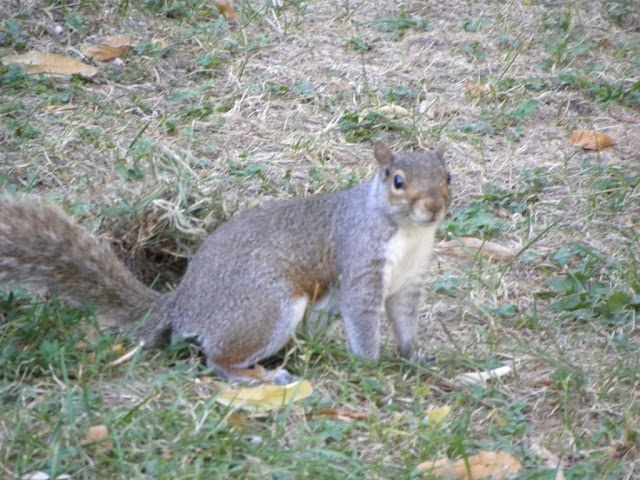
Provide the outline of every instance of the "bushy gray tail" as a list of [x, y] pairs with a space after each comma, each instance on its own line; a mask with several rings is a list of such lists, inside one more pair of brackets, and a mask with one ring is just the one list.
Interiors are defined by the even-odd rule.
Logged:
[[103, 326], [121, 326], [129, 327], [141, 320], [157, 305], [160, 295], [137, 280], [108, 246], [69, 218], [58, 206], [46, 204], [38, 199], [25, 197], [16, 199], [0, 197], [0, 283], [13, 282], [42, 286], [58, 294], [76, 306], [94, 304], [98, 309], [98, 315]]

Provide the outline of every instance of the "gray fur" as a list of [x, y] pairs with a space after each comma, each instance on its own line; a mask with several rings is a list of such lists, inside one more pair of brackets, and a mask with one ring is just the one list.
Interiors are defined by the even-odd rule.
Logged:
[[[350, 348], [355, 355], [376, 362], [380, 353], [380, 320], [386, 315], [392, 323], [402, 357], [414, 356], [418, 305], [434, 233], [450, 202], [446, 168], [441, 145], [435, 152], [392, 154], [386, 145], [377, 143], [375, 153], [381, 169], [373, 180], [345, 192], [270, 202], [239, 215], [210, 234], [191, 261], [182, 281], [172, 293], [162, 296], [138, 282], [105, 244], [71, 221], [60, 209], [30, 198], [0, 200], [0, 280], [41, 284], [60, 293], [74, 304], [94, 303], [102, 316], [111, 319], [151, 346], [171, 338], [195, 337], [203, 348], [208, 364], [224, 376], [235, 379], [234, 370], [248, 367], [282, 349], [303, 317], [305, 307], [331, 294], [331, 310], [339, 312], [344, 320]], [[286, 371], [268, 372], [272, 381], [280, 382], [292, 379]], [[405, 189], [393, 187], [396, 175], [403, 178]]]

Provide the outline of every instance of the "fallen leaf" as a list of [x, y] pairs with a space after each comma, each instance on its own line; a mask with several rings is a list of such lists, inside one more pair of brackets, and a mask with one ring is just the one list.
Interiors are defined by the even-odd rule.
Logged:
[[302, 380], [283, 386], [266, 384], [253, 387], [248, 387], [236, 389], [229, 389], [217, 397], [216, 401], [223, 405], [253, 411], [265, 411], [275, 409], [295, 401], [299, 401], [311, 395], [313, 388], [310, 382], [306, 380]]
[[29, 74], [41, 73], [55, 77], [64, 76], [68, 76], [76, 74], [86, 77], [93, 77], [97, 72], [97, 68], [72, 58], [50, 53], [45, 53], [37, 51], [32, 51], [24, 54], [11, 56], [6, 56], [1, 59], [3, 64], [15, 64], [19, 65]]
[[100, 44], [89, 46], [82, 50], [82, 53], [86, 56], [93, 59], [101, 61], [106, 61], [121, 57], [131, 48], [127, 46], [113, 47], [108, 45]]
[[571, 144], [582, 148], [586, 150], [601, 150], [615, 145], [613, 139], [604, 133], [587, 130], [577, 130], [572, 133], [571, 140]]
[[499, 452], [481, 451], [476, 455], [463, 459], [455, 461], [447, 459], [443, 459], [421, 463], [415, 471], [426, 472], [433, 476], [440, 478], [450, 478], [472, 480], [482, 480], [492, 478], [495, 480], [506, 480], [511, 476], [522, 469], [522, 466], [518, 460], [510, 454], [506, 452]]
[[475, 96], [481, 96], [488, 93], [490, 90], [488, 86], [484, 84], [480, 84], [468, 81], [466, 85], [466, 89], [468, 94]]
[[99, 44], [88, 46], [81, 52], [86, 56], [101, 61], [106, 61], [121, 57], [129, 51], [134, 46], [131, 35], [115, 35], [113, 36], [108, 36], [103, 38]]
[[410, 112], [405, 108], [401, 106], [393, 104], [385, 105], [378, 108], [375, 110], [378, 112], [385, 115], [397, 117], [406, 117], [410, 116]]
[[480, 254], [486, 259], [492, 261], [511, 261], [516, 257], [516, 252], [509, 248], [493, 242], [489, 242], [473, 237], [462, 237], [452, 241], [440, 242], [436, 247], [438, 250], [459, 256], [463, 256], [468, 254], [468, 250], [480, 251]]
[[[135, 356], [136, 353], [141, 350], [144, 346], [144, 342], [140, 341], [137, 346], [132, 349], [128, 352], [123, 354], [122, 356], [115, 360], [109, 363], [108, 366], [112, 366], [111, 367], [120, 365], [126, 362]], [[114, 351], [117, 346], [115, 346], [111, 349]], [[124, 348], [120, 346], [123, 352]]]
[[114, 35], [112, 36], [107, 36], [102, 39], [101, 43], [115, 48], [120, 47], [135, 47], [135, 43], [130, 35]]
[[483, 384], [489, 380], [497, 379], [510, 374], [514, 371], [514, 366], [503, 366], [492, 370], [479, 372], [470, 372], [459, 375], [454, 378], [452, 383], [457, 387], [463, 386]]
[[167, 38], [154, 38], [148, 43], [153, 44], [159, 44], [162, 49], [166, 49], [169, 45], [169, 42], [165, 39]]
[[81, 443], [83, 446], [91, 444], [102, 441], [108, 438], [109, 433], [108, 428], [104, 425], [96, 425], [90, 427], [85, 438]]
[[427, 411], [427, 417], [429, 421], [435, 424], [441, 424], [444, 420], [449, 414], [451, 410], [451, 407], [447, 405], [443, 406], [443, 407]]
[[363, 109], [358, 116], [358, 123], [361, 123], [372, 113], [389, 117], [401, 118], [410, 116], [410, 112], [406, 108], [393, 104], [376, 107], [372, 109], [368, 108]]
[[234, 22], [238, 20], [238, 16], [237, 12], [231, 3], [231, 0], [215, 0], [215, 2], [222, 14], [230, 21]]
[[344, 410], [330, 410], [325, 410], [315, 415], [316, 418], [324, 418], [329, 417], [344, 421], [361, 420], [366, 420], [369, 418], [368, 415], [361, 413]]

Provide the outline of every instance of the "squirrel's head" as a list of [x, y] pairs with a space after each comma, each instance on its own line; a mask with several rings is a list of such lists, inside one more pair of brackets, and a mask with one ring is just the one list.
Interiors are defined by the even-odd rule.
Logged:
[[384, 142], [378, 141], [375, 145], [374, 154], [380, 168], [379, 175], [385, 190], [389, 209], [393, 218], [400, 223], [416, 226], [426, 226], [438, 223], [443, 219], [451, 202], [450, 185], [450, 175], [444, 160], [445, 144], [441, 143], [433, 151], [394, 154]]

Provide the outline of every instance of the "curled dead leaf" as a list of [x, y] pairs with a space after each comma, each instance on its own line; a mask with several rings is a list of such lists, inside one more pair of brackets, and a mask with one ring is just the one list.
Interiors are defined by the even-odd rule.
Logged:
[[121, 57], [127, 53], [134, 45], [132, 37], [128, 35], [116, 35], [112, 36], [108, 36], [103, 38], [99, 44], [88, 46], [81, 52], [86, 56], [101, 61], [106, 61]]
[[425, 472], [438, 478], [449, 478], [473, 480], [482, 480], [492, 478], [495, 480], [506, 480], [511, 476], [522, 469], [522, 466], [518, 460], [510, 454], [506, 452], [501, 452], [481, 451], [476, 455], [463, 459], [455, 461], [447, 459], [443, 459], [421, 463], [416, 469], [416, 471]]
[[479, 251], [483, 258], [492, 261], [500, 262], [501, 261], [508, 262], [513, 260], [516, 256], [516, 252], [509, 248], [493, 242], [489, 242], [473, 237], [464, 237], [453, 240], [439, 243], [436, 247], [437, 250], [458, 256], [463, 256], [468, 255], [468, 250]]
[[159, 44], [159, 46], [163, 49], [164, 49], [168, 48], [169, 44], [169, 43], [166, 38], [156, 38], [158, 37], [151, 39], [150, 44]]
[[596, 150], [598, 151], [615, 145], [613, 139], [606, 134], [601, 132], [597, 132], [589, 130], [575, 130], [571, 136], [571, 144], [582, 148], [586, 150]]
[[384, 115], [395, 117], [406, 117], [410, 116], [410, 112], [405, 108], [399, 105], [393, 104], [383, 105], [376, 109], [377, 112]]
[[54, 77], [77, 75], [89, 78], [95, 76], [98, 70], [94, 67], [72, 58], [60, 55], [35, 51], [31, 51], [24, 54], [18, 55], [6, 56], [1, 59], [2, 63], [6, 65], [11, 64], [18, 64], [26, 73], [33, 74], [40, 73]]

